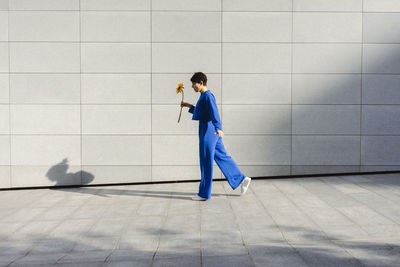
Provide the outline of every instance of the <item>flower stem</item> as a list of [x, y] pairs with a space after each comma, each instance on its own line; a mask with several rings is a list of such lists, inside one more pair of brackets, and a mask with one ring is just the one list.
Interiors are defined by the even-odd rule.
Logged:
[[[181, 105], [180, 115], [179, 113], [178, 124], [180, 121], [181, 115], [183, 107]], [[184, 99], [184, 92], [182, 88], [182, 102]]]

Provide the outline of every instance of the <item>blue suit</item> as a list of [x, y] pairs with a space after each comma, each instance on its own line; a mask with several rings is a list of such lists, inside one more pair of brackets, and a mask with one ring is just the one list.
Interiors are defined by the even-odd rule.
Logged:
[[241, 172], [237, 165], [229, 155], [228, 156], [223, 144], [222, 139], [218, 134], [213, 134], [218, 130], [222, 130], [222, 127], [220, 118], [214, 95], [208, 89], [199, 97], [197, 104], [189, 109], [189, 112], [193, 114], [192, 120], [199, 120], [199, 151], [201, 174], [201, 179], [198, 196], [209, 199], [211, 197], [211, 192], [213, 173], [213, 163], [214, 159], [231, 186], [234, 190], [238, 187], [246, 176]]

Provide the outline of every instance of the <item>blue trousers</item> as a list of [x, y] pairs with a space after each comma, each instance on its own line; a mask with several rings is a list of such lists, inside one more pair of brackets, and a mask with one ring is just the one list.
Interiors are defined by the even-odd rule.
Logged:
[[213, 174], [213, 164], [215, 160], [228, 182], [232, 189], [236, 189], [241, 183], [246, 176], [241, 172], [237, 165], [229, 155], [228, 156], [223, 144], [222, 139], [218, 134], [214, 134], [216, 130], [211, 121], [206, 122], [200, 121], [199, 124], [199, 150], [201, 174], [201, 181], [199, 187], [199, 196], [207, 199], [211, 198], [211, 193]]

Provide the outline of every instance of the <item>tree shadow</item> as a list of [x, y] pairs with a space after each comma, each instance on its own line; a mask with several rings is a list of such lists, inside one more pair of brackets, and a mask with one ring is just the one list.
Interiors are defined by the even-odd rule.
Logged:
[[[1, 236], [1, 240], [7, 241], [0, 245], [1, 264], [7, 265], [32, 264], [54, 264], [71, 263], [81, 266], [92, 263], [103, 266], [123, 264], [130, 266], [136, 262], [145, 262], [150, 266], [155, 263], [165, 263], [178, 264], [184, 259], [195, 259], [191, 266], [199, 266], [197, 260], [202, 261], [205, 266], [232, 262], [236, 267], [238, 262], [243, 266], [297, 266], [397, 266], [400, 259], [400, 246], [393, 241], [389, 242], [378, 240], [325, 240], [321, 242], [315, 240], [313, 230], [307, 227], [296, 227], [284, 225], [279, 225], [283, 229], [296, 233], [301, 238], [301, 242], [283, 240], [269, 240], [265, 242], [257, 242], [231, 243], [217, 237], [220, 235], [226, 237], [232, 233], [225, 230], [215, 230], [215, 236], [210, 235], [195, 237], [178, 230], [171, 231], [162, 227], [155, 229], [142, 226], [143, 234], [135, 235], [125, 232], [121, 236], [108, 233], [93, 236], [87, 233], [69, 238], [65, 237], [47, 236], [43, 234], [28, 234], [24, 240], [15, 241], [8, 236]], [[113, 244], [103, 245], [107, 240]], [[204, 246], [194, 244], [200, 244], [201, 239]]]

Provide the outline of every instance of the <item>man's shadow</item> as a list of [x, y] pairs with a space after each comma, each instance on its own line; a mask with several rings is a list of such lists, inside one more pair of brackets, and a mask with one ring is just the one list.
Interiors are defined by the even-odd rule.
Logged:
[[[47, 171], [46, 175], [50, 181], [55, 181], [56, 183], [54, 186], [56, 187], [72, 185], [79, 185], [88, 184], [94, 180], [94, 175], [88, 172], [83, 171], [79, 171], [75, 173], [67, 173], [67, 169], [69, 168], [68, 162], [68, 158], [65, 158], [59, 163], [53, 166]], [[85, 177], [85, 183], [83, 183], [83, 177]]]
[[[91, 183], [95, 178], [94, 174], [84, 171], [79, 171], [75, 173], [66, 173], [69, 167], [67, 157], [60, 162], [50, 168], [46, 174], [46, 175], [50, 181], [55, 181], [56, 183], [52, 189], [55, 190], [62, 190], [85, 194], [90, 194], [105, 197], [110, 197], [110, 195], [122, 195], [141, 196], [157, 198], [170, 198], [186, 200], [191, 200], [191, 196], [195, 194], [194, 192], [163, 191], [139, 190], [109, 188], [105, 187], [104, 189], [95, 188], [91, 188], [87, 184]], [[213, 196], [239, 196], [234, 194], [213, 194]], [[85, 185], [77, 190], [75, 189], [71, 190], [72, 187], [77, 187], [81, 185]]]

